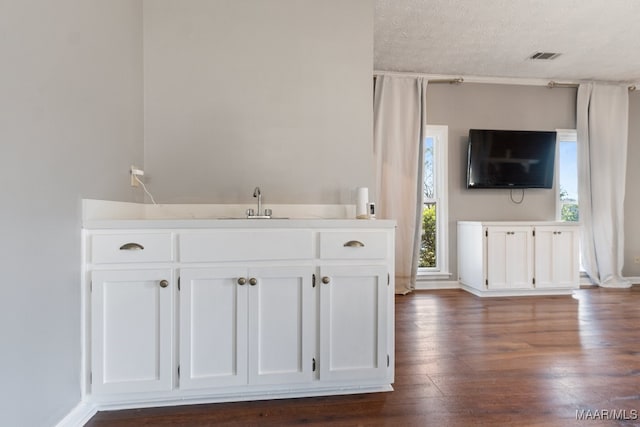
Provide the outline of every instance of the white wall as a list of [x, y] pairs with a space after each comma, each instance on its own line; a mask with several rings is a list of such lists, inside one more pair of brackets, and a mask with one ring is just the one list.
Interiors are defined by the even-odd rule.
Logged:
[[[557, 88], [553, 89], [537, 86], [465, 83], [461, 85], [437, 84], [429, 85], [427, 91], [427, 121], [430, 125], [449, 125], [449, 231], [449, 258], [453, 281], [457, 279], [457, 237], [456, 228], [458, 220], [555, 220], [555, 189], [536, 189], [526, 190], [523, 204], [516, 204], [510, 201], [509, 190], [483, 189], [466, 189], [466, 170], [468, 135], [469, 128], [492, 129], [537, 130], [574, 129], [575, 122], [576, 89]], [[520, 191], [514, 191], [514, 197], [517, 201], [521, 195]]]
[[623, 275], [627, 277], [640, 277], [640, 264], [634, 264], [634, 258], [640, 256], [640, 192], [638, 189], [640, 182], [640, 91], [630, 92], [629, 105], [629, 125], [628, 156], [626, 182], [625, 203], [625, 251]]
[[[559, 88], [549, 89], [545, 87], [492, 84], [464, 84], [459, 86], [433, 84], [428, 87], [427, 104], [427, 119], [429, 124], [449, 125], [449, 225], [450, 229], [449, 254], [453, 281], [457, 276], [456, 222], [460, 220], [555, 220], [555, 190], [527, 190], [523, 204], [519, 205], [510, 202], [508, 190], [466, 189], [466, 151], [469, 128], [552, 130], [558, 128], [575, 129], [576, 89]], [[623, 275], [630, 277], [640, 277], [640, 264], [634, 264], [634, 258], [640, 255], [640, 193], [635, 190], [640, 181], [640, 125], [640, 92], [630, 92], [628, 161], [627, 166], [627, 186], [625, 200], [625, 257]]]
[[128, 0], [5, 0], [0, 3], [0, 162], [0, 269], [2, 273], [0, 307], [0, 336], [2, 340], [0, 355], [0, 426], [52, 426], [69, 412], [80, 400], [80, 198], [85, 197], [126, 200], [140, 199], [127, 186], [130, 162], [142, 162], [142, 65], [141, 2]]
[[350, 203], [355, 186], [373, 186], [372, 138], [373, 0], [271, 0], [267, 1], [207, 0], [144, 0], [145, 110], [145, 167], [150, 189], [158, 202], [225, 203], [252, 202], [253, 187], [261, 185], [266, 203]]

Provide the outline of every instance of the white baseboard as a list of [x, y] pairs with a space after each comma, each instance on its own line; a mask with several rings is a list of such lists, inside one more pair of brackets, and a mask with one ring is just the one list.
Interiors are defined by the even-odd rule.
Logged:
[[461, 285], [458, 281], [448, 280], [435, 280], [431, 281], [421, 280], [416, 281], [416, 286], [415, 290], [427, 290], [450, 289], [461, 289]]
[[82, 401], [74, 408], [60, 421], [56, 425], [56, 427], [78, 427], [83, 426], [97, 413], [98, 409], [95, 404], [90, 402]]
[[[580, 287], [597, 287], [598, 285], [593, 283], [589, 277], [587, 275], [583, 273], [580, 278]], [[640, 285], [640, 276], [627, 276], [629, 277], [624, 277], [624, 279], [628, 280], [632, 285], [632, 286], [636, 285]]]
[[[427, 290], [450, 289], [465, 289], [459, 282], [451, 280], [417, 280], [415, 290]], [[597, 287], [589, 278], [586, 274], [582, 274], [580, 278], [580, 288]], [[640, 276], [636, 276], [634, 277], [625, 277], [625, 279], [630, 281], [634, 285], [640, 285]]]
[[578, 288], [563, 288], [555, 289], [551, 288], [547, 289], [542, 288], [532, 289], [517, 289], [513, 290], [509, 289], [489, 290], [479, 290], [473, 287], [462, 284], [460, 288], [476, 296], [484, 298], [487, 297], [516, 297], [539, 296], [570, 295]]

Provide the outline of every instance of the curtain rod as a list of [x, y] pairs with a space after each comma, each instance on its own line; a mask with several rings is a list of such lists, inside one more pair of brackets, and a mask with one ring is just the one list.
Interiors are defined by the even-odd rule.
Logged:
[[[553, 81], [549, 81], [549, 82], [546, 87], [553, 88], [578, 88], [580, 84], [570, 83], [560, 83]], [[632, 85], [628, 86], [628, 91], [632, 92], [636, 90], [636, 85]]]
[[[443, 78], [433, 79], [425, 78], [427, 79], [429, 84], [434, 83], [441, 83], [456, 84], [460, 84], [464, 82], [464, 78], [460, 77], [456, 77], [454, 78]], [[374, 73], [374, 77], [377, 77], [385, 75], [384, 73]]]
[[428, 80], [428, 84], [435, 83], [441, 83], [456, 84], [460, 84], [464, 82], [464, 80], [461, 76], [456, 78], [448, 79], [438, 79]]
[[[454, 84], [469, 83], [492, 84], [522, 85], [541, 86], [546, 86], [549, 88], [559, 87], [557, 88], [577, 88], [580, 83], [572, 82], [561, 83], [554, 81], [550, 81], [538, 78], [519, 78], [475, 76], [461, 76], [453, 77], [445, 75], [439, 75], [416, 73], [373, 70], [373, 74], [374, 78], [380, 76], [387, 75], [405, 77], [418, 77], [426, 79], [430, 83], [443, 83]], [[632, 92], [638, 89], [637, 83], [628, 85], [628, 90]]]

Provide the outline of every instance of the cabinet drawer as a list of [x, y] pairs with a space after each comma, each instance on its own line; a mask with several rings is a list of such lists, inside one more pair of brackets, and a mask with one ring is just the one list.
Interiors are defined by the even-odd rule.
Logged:
[[312, 232], [308, 230], [216, 230], [212, 231], [182, 232], [179, 237], [180, 257], [180, 262], [213, 262], [236, 261], [276, 260], [286, 260], [309, 259], [314, 257]]
[[320, 248], [320, 258], [325, 259], [383, 259], [387, 257], [388, 241], [388, 234], [382, 231], [340, 232], [319, 232]]
[[105, 234], [93, 235], [91, 238], [91, 261], [96, 264], [107, 263], [126, 263], [149, 262], [169, 262], [173, 260], [172, 233], [121, 233], [117, 234]]

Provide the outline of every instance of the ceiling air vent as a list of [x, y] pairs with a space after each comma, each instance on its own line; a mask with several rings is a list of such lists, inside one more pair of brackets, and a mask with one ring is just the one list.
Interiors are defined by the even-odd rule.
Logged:
[[561, 55], [560, 53], [550, 52], [537, 52], [535, 53], [529, 57], [529, 59], [534, 60], [552, 60], [556, 58]]

